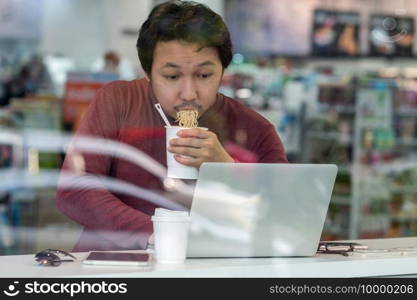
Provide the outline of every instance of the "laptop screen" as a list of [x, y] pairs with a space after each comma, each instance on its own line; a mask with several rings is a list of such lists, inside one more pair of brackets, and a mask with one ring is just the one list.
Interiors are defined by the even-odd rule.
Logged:
[[315, 254], [323, 227], [338, 167], [334, 165], [312, 164], [265, 164], [229, 163], [206, 163], [201, 166], [195, 190], [190, 214], [192, 218], [187, 253], [187, 257], [259, 257], [282, 256], [310, 256]]

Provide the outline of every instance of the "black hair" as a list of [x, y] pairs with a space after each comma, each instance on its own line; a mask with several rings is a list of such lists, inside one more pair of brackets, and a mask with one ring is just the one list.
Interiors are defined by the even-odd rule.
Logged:
[[205, 5], [191, 1], [169, 1], [158, 5], [153, 8], [147, 19], [142, 25], [136, 45], [140, 62], [145, 72], [149, 75], [151, 72], [155, 47], [157, 42], [161, 41], [165, 42], [175, 40], [198, 44], [202, 48], [209, 47], [213, 47], [217, 49], [220, 60], [224, 69], [230, 64], [232, 57], [232, 45], [229, 32], [222, 18]]

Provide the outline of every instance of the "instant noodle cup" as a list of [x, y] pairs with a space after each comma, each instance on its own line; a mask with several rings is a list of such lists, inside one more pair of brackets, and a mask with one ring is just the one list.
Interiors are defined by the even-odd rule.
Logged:
[[[188, 179], [198, 179], [198, 168], [184, 165], [176, 161], [173, 154], [167, 150], [167, 167], [168, 171], [167, 176], [171, 178]], [[180, 130], [187, 129], [191, 129], [186, 127], [172, 126], [170, 127], [166, 126], [166, 147], [168, 148], [170, 140], [174, 138], [178, 138], [177, 133]], [[207, 128], [197, 127], [201, 129], [207, 130]]]

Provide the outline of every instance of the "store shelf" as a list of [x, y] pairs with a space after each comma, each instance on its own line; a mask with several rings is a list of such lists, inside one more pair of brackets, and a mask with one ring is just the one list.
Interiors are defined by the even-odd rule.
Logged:
[[392, 221], [403, 222], [417, 222], [417, 216], [409, 216], [393, 215], [390, 217]]
[[325, 112], [331, 110], [341, 114], [355, 114], [355, 106], [347, 105], [333, 105], [323, 104], [319, 104], [318, 107], [319, 111]]
[[361, 128], [368, 129], [373, 129], [386, 128], [390, 127], [385, 119], [379, 118], [368, 118], [370, 119], [366, 119], [359, 121], [359, 125]]
[[417, 187], [415, 186], [390, 186], [390, 188], [389, 189], [392, 194], [402, 194], [413, 195], [417, 195]]
[[[392, 90], [388, 88], [383, 90], [370, 86], [360, 87], [356, 90], [355, 106], [326, 104], [320, 104], [318, 109], [320, 113], [315, 116], [317, 124], [327, 124], [325, 120], [332, 120], [331, 125], [339, 129], [341, 122], [350, 122], [351, 130], [349, 135], [334, 130], [314, 130], [314, 127], [307, 128], [305, 135], [309, 141], [316, 140], [313, 151], [309, 153], [317, 162], [317, 158], [341, 161], [347, 158], [352, 159], [352, 163], [339, 166], [339, 174], [350, 177], [348, 181], [346, 177], [339, 183], [337, 178], [335, 188], [331, 201], [333, 212], [325, 229], [326, 233], [330, 236], [340, 238], [346, 236], [351, 239], [360, 238], [366, 236], [381, 236], [387, 234], [392, 222], [388, 209], [392, 194], [388, 184], [394, 180], [393, 176], [411, 166], [409, 156], [399, 163], [393, 162], [395, 153], [393, 148], [406, 143], [407, 147], [412, 146], [417, 146], [417, 140], [393, 140], [394, 133], [392, 103]], [[330, 141], [337, 145], [345, 144], [351, 146], [345, 153], [337, 147], [329, 148], [327, 142], [320, 146], [320, 141]], [[364, 163], [366, 154], [378, 158], [369, 165]], [[417, 193], [416, 188], [408, 187], [399, 191], [403, 193]], [[342, 185], [348, 183], [346, 191], [340, 193], [337, 183]], [[346, 231], [343, 232], [340, 220], [346, 218]], [[407, 111], [408, 115], [417, 117], [417, 111]], [[389, 159], [389, 161], [377, 162], [382, 159]], [[365, 136], [368, 140], [365, 145]], [[322, 154], [316, 151], [323, 150]]]
[[396, 140], [396, 144], [400, 146], [417, 147], [417, 139], [415, 138], [397, 138]]
[[[321, 163], [342, 162], [346, 164], [338, 166], [338, 175], [330, 204], [329, 215], [323, 233], [332, 238], [345, 238], [353, 239], [369, 237], [383, 237], [389, 235], [406, 235], [417, 231], [417, 213], [413, 210], [417, 203], [417, 147], [416, 120], [403, 118], [417, 118], [417, 109], [407, 107], [397, 98], [398, 85], [395, 80], [369, 79], [366, 84], [350, 86], [346, 82], [344, 90], [355, 89], [353, 98], [338, 98], [327, 96], [340, 93], [328, 91], [330, 85], [325, 86], [325, 94], [319, 90], [319, 94], [326, 97], [318, 99], [317, 111], [311, 113], [304, 134], [309, 151], [305, 152], [304, 161]], [[342, 226], [348, 229], [343, 233]], [[394, 213], [401, 213], [401, 215], [391, 215]], [[412, 137], [407, 138], [406, 133]]]
[[396, 110], [394, 114], [395, 116], [404, 117], [417, 117], [417, 111], [416, 109], [400, 108]]
[[351, 203], [351, 196], [349, 195], [340, 195], [334, 194], [331, 199], [330, 204], [333, 205], [350, 205]]
[[307, 133], [307, 137], [310, 138], [326, 140], [330, 140], [334, 141], [335, 140], [339, 142], [341, 144], [351, 144], [353, 139], [349, 136], [344, 135], [338, 132], [319, 131], [315, 130], [316, 131], [310, 131]]
[[399, 172], [410, 169], [417, 169], [417, 161], [410, 160], [404, 161], [406, 160], [396, 160], [396, 161], [385, 163], [380, 163], [373, 165], [367, 166], [367, 169], [368, 168], [379, 173], [386, 173]]
[[350, 165], [339, 165], [338, 168], [338, 173], [341, 174], [347, 174], [345, 173], [350, 174], [352, 171], [352, 166]]
[[326, 234], [330, 234], [339, 236], [343, 236], [347, 237], [349, 229], [345, 227], [340, 226], [335, 224], [325, 224], [323, 232]]

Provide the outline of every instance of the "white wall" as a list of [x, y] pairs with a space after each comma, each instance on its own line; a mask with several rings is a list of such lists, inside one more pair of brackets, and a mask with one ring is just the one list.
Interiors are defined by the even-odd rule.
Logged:
[[[147, 17], [154, 4], [154, 0], [44, 0], [44, 17], [42, 23], [42, 34], [40, 50], [43, 54], [61, 53], [72, 58], [79, 69], [87, 69], [108, 50], [113, 50], [132, 63], [135, 69], [140, 70], [140, 65], [137, 57], [136, 48], [137, 33], [140, 27]], [[201, 2], [207, 5], [219, 14], [223, 14], [223, 0], [206, 0]], [[122, 33], [126, 29], [134, 34], [128, 35]]]
[[[41, 28], [42, 39], [40, 48], [43, 53], [48, 54], [60, 52], [74, 58], [76, 65], [84, 69], [89, 68], [93, 61], [101, 57], [105, 51], [112, 49], [118, 52], [132, 63], [136, 69], [140, 69], [135, 47], [137, 35], [124, 35], [121, 30], [128, 29], [133, 32], [137, 32], [155, 3], [161, 1], [153, 0], [44, 0], [43, 20]], [[417, 20], [417, 0], [401, 0], [397, 1], [387, 0], [288, 0], [257, 1], [253, 0], [257, 6], [262, 7], [269, 3], [273, 3], [272, 7], [268, 14], [273, 14], [275, 18], [288, 25], [287, 31], [295, 33], [283, 44], [289, 44], [295, 40], [304, 44], [305, 52], [309, 49], [309, 37], [311, 25], [312, 10], [317, 7], [332, 9], [355, 10], [360, 12], [362, 20], [361, 43], [362, 50], [365, 54], [367, 50], [367, 34], [365, 29], [367, 25], [367, 16], [374, 12], [394, 14], [400, 14], [413, 15]], [[199, 0], [221, 15], [225, 15], [224, 6], [225, 0]], [[261, 32], [251, 32], [249, 37], [254, 37]], [[417, 38], [415, 40], [415, 49], [417, 49]], [[1, 0], [6, 2], [13, 0]], [[283, 33], [277, 35], [283, 37]], [[259, 45], [257, 42], [252, 45]]]
[[134, 30], [138, 31], [140, 26], [145, 20], [151, 8], [152, 0], [141, 1], [135, 0], [45, 0], [44, 16], [42, 24], [42, 36], [40, 50], [43, 54], [53, 54], [58, 52], [72, 58], [79, 69], [85, 70], [90, 68], [94, 61], [102, 57], [105, 52], [109, 50], [113, 50], [117, 52], [136, 66], [138, 66], [136, 51], [135, 46], [137, 36], [131, 35], [126, 35], [121, 32], [125, 29]]
[[[141, 70], [136, 50], [137, 35], [140, 27], [147, 17], [152, 7], [152, 0], [141, 1], [135, 0], [103, 0], [105, 12], [105, 29], [104, 27], [105, 42], [102, 49], [102, 54], [107, 50], [113, 50], [120, 54], [123, 58], [128, 60], [134, 66], [135, 70]], [[133, 33], [128, 35], [122, 32], [128, 30]]]
[[[360, 34], [360, 43], [361, 53], [367, 53], [368, 47], [368, 28], [369, 14], [383, 14], [403, 16], [410, 16], [417, 20], [417, 0], [295, 0], [235, 0], [233, 1], [225, 1], [228, 7], [226, 14], [229, 22], [229, 26], [236, 49], [245, 49], [255, 53], [261, 50], [270, 53], [281, 53], [297, 55], [308, 55], [310, 51], [310, 37], [313, 21], [314, 9], [323, 9], [359, 12], [361, 25]], [[414, 39], [414, 49], [417, 49], [417, 39]]]
[[[136, 48], [137, 34], [141, 25], [146, 19], [154, 4], [153, 0], [140, 1], [136, 0], [103, 0], [100, 2], [104, 2], [105, 18], [106, 29], [105, 30], [105, 42], [103, 52], [106, 50], [114, 50], [130, 61], [141, 73], [140, 62], [139, 64]], [[213, 10], [221, 15], [223, 14], [223, 0], [206, 0], [204, 1], [197, 1], [205, 4]], [[129, 35], [123, 34], [123, 30], [128, 29], [132, 32], [135, 32], [135, 35]]]
[[42, 14], [43, 4], [43, 0], [39, 0], [35, 1], [31, 0], [0, 0], [0, 39], [6, 38], [13, 39], [26, 39], [35, 40], [39, 39], [40, 33], [40, 22]]
[[[191, 1], [202, 3], [206, 5], [215, 12], [222, 16], [224, 16], [224, 2], [227, 0], [193, 0]], [[152, 6], [158, 4], [165, 2], [167, 0], [151, 0], [152, 4]]]
[[105, 45], [105, 34], [102, 32], [105, 25], [103, 17], [104, 10], [100, 0], [45, 0], [44, 7], [44, 12], [41, 30], [42, 32], [41, 36], [40, 51], [45, 55], [51, 55], [57, 53], [73, 58], [76, 64], [83, 68], [89, 65], [92, 59], [100, 53]]

